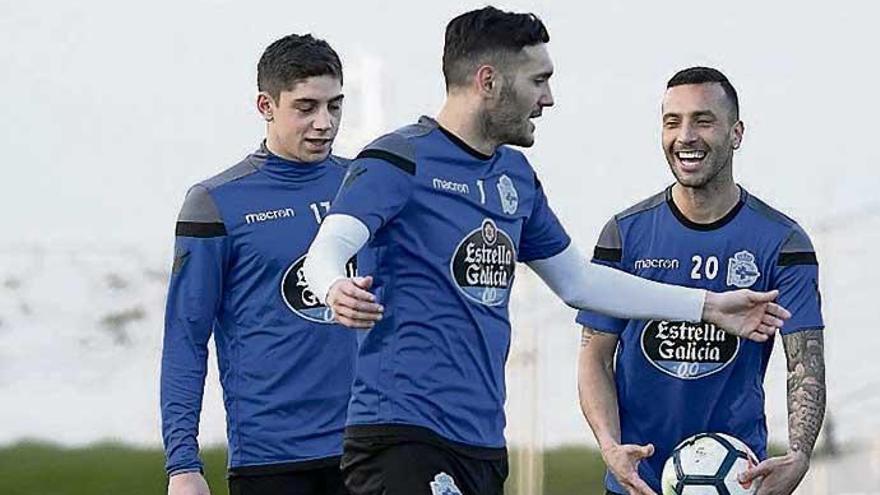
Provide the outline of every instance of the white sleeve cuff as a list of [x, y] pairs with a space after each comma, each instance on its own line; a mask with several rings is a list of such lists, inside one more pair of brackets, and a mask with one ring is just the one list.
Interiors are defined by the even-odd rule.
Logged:
[[338, 279], [346, 277], [345, 267], [349, 259], [357, 253], [367, 242], [369, 238], [369, 230], [365, 224], [353, 216], [342, 214], [331, 214], [324, 219], [306, 257], [304, 268], [304, 275], [310, 289], [323, 304], [330, 288]]

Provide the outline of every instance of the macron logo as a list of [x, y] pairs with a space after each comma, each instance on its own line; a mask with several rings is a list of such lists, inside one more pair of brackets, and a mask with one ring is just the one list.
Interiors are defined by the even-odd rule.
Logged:
[[249, 213], [245, 214], [245, 220], [247, 224], [257, 223], [295, 216], [295, 211], [291, 208], [282, 208], [284, 209], [270, 210], [261, 212]]
[[653, 268], [668, 270], [675, 270], [679, 268], [680, 263], [678, 259], [668, 259], [657, 258], [653, 259], [640, 259], [635, 261], [634, 268], [637, 270]]
[[459, 183], [438, 178], [434, 178], [432, 184], [434, 189], [438, 189], [464, 194], [466, 195], [469, 194], [469, 189], [468, 184], [464, 183]]

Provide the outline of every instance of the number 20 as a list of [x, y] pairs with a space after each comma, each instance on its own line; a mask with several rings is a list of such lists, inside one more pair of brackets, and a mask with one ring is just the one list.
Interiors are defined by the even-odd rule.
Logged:
[[705, 264], [703, 257], [699, 255], [695, 255], [691, 258], [694, 264], [691, 273], [691, 278], [695, 280], [703, 279], [703, 275], [710, 280], [714, 280], [717, 276], [719, 264], [717, 257], [713, 256], [710, 256], [705, 259]]

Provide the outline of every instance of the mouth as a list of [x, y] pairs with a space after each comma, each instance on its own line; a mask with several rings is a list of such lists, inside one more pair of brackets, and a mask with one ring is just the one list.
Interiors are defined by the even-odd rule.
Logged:
[[702, 163], [707, 156], [707, 152], [703, 150], [681, 150], [673, 152], [678, 161], [686, 172], [693, 172], [699, 169]]
[[332, 139], [326, 138], [305, 138], [304, 141], [310, 148], [318, 150], [322, 150], [328, 147], [332, 143]]

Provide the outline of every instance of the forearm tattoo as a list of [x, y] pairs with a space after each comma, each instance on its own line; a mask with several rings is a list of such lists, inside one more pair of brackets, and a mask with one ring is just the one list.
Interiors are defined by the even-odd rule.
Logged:
[[787, 359], [788, 418], [790, 450], [799, 451], [810, 457], [825, 415], [826, 399], [824, 349], [824, 339], [822, 330], [807, 330], [784, 336], [783, 341]]
[[587, 327], [583, 327], [582, 331], [581, 340], [581, 347], [586, 347], [590, 342], [593, 337], [597, 332], [591, 328]]

